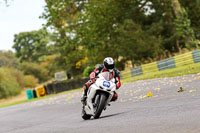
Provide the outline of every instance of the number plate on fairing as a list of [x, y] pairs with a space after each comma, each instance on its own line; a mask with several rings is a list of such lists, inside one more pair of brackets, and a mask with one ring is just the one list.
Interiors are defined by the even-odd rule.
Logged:
[[109, 88], [110, 86], [110, 82], [106, 81], [104, 81], [103, 84], [103, 86]]

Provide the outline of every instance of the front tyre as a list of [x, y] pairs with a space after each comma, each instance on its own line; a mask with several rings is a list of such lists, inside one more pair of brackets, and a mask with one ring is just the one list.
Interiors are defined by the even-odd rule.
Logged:
[[87, 115], [84, 109], [84, 106], [82, 109], [82, 114], [81, 114], [83, 119], [86, 120], [90, 119], [91, 117], [91, 115]]
[[106, 105], [107, 101], [107, 97], [105, 93], [101, 93], [99, 103], [95, 112], [94, 119], [95, 119], [99, 118], [102, 112], [102, 111]]

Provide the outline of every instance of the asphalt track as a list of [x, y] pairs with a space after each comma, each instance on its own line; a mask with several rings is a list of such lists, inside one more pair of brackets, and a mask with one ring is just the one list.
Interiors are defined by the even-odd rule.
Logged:
[[[0, 108], [0, 133], [104, 133], [177, 133], [200, 133], [200, 74], [170, 78], [156, 79], [139, 81], [123, 84], [119, 91], [118, 89], [119, 96], [118, 101], [115, 102], [102, 113], [100, 119], [93, 119], [85, 121], [81, 117], [81, 106], [80, 99], [82, 92], [80, 91], [55, 96], [51, 98], [41, 100], [8, 107], [4, 108]], [[181, 87], [185, 88], [183, 92], [176, 92]], [[150, 97], [145, 97], [150, 91], [153, 95]]]

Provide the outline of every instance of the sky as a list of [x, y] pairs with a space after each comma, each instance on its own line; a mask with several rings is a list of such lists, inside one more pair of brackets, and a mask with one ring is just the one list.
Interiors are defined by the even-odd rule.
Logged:
[[44, 9], [45, 4], [45, 0], [10, 0], [9, 5], [10, 6], [7, 6], [1, 2], [0, 5], [0, 50], [10, 50], [15, 51], [12, 49], [13, 43], [14, 45], [13, 39], [14, 41], [14, 34], [17, 34], [21, 32], [25, 32], [35, 30], [42, 28], [42, 24], [45, 24], [46, 21], [42, 19], [39, 19], [39, 16], [41, 16]]

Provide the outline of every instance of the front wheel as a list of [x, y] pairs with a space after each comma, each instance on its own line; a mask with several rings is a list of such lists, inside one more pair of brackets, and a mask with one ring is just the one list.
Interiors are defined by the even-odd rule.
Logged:
[[102, 93], [101, 92], [100, 97], [99, 104], [98, 105], [95, 112], [94, 119], [95, 119], [99, 118], [103, 110], [106, 105], [107, 101], [107, 98], [106, 94]]

